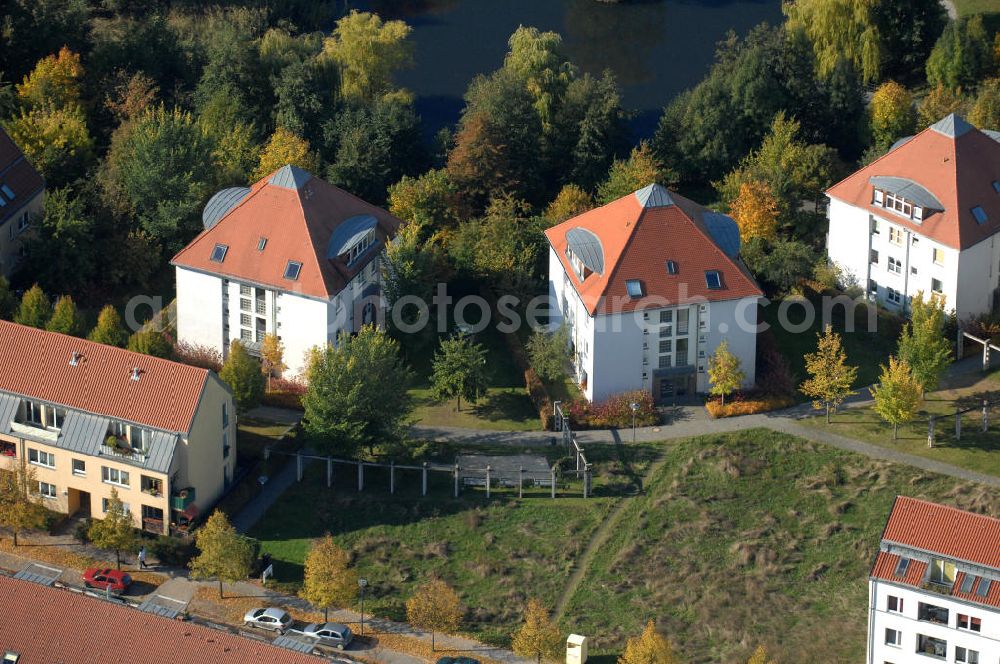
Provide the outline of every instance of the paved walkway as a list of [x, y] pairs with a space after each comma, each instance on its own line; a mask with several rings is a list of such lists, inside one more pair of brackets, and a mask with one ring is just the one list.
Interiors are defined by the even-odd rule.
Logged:
[[[245, 507], [232, 519], [232, 523], [238, 532], [246, 533], [260, 520], [267, 511], [297, 479], [297, 466], [295, 460], [289, 460], [277, 474], [270, 476], [259, 494], [249, 501]], [[305, 457], [302, 461], [304, 467], [311, 460]]]

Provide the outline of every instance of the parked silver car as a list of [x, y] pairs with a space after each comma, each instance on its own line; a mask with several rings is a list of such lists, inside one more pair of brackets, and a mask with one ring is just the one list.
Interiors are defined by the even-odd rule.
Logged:
[[352, 642], [353, 635], [349, 627], [338, 623], [329, 622], [317, 624], [309, 624], [302, 631], [303, 635], [316, 641], [317, 645], [332, 647], [343, 650]]
[[254, 627], [278, 632], [279, 634], [283, 634], [292, 624], [293, 620], [291, 615], [282, 609], [273, 607], [267, 608], [262, 607], [249, 610], [244, 617], [244, 624], [249, 627]]

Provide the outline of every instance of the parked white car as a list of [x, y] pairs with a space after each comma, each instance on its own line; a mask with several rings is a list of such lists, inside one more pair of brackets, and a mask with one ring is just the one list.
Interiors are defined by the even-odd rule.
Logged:
[[319, 624], [309, 624], [303, 630], [303, 635], [316, 641], [317, 645], [336, 648], [342, 650], [350, 644], [353, 638], [353, 634], [348, 626], [338, 623], [328, 622]]
[[249, 627], [253, 627], [273, 631], [282, 634], [292, 625], [293, 620], [290, 614], [282, 609], [273, 607], [269, 608], [262, 607], [252, 609], [247, 612], [244, 617], [244, 624]]

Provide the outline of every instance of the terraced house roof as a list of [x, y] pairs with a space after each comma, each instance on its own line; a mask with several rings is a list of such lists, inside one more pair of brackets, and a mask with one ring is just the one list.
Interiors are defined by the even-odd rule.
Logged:
[[77, 338], [0, 320], [0, 391], [81, 411], [94, 415], [112, 418], [167, 431], [185, 434], [189, 432], [209, 374], [207, 370]]

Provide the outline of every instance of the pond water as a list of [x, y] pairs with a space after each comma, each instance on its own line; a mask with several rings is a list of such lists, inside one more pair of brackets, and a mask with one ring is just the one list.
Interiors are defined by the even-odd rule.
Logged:
[[455, 122], [462, 107], [462, 97], [470, 80], [478, 73], [490, 72], [501, 66], [510, 34], [521, 24], [561, 33], [569, 58], [585, 72], [599, 74], [606, 68], [612, 69], [622, 90], [625, 106], [638, 112], [633, 126], [639, 136], [651, 135], [662, 107], [680, 92], [696, 84], [704, 76], [712, 62], [716, 45], [731, 28], [741, 35], [763, 20], [775, 24], [781, 21], [780, 0], [654, 0], [605, 4], [596, 0], [372, 0], [348, 4], [376, 12], [385, 19], [398, 18], [412, 25], [416, 66], [398, 76], [399, 83], [418, 94], [418, 108], [430, 131]]

